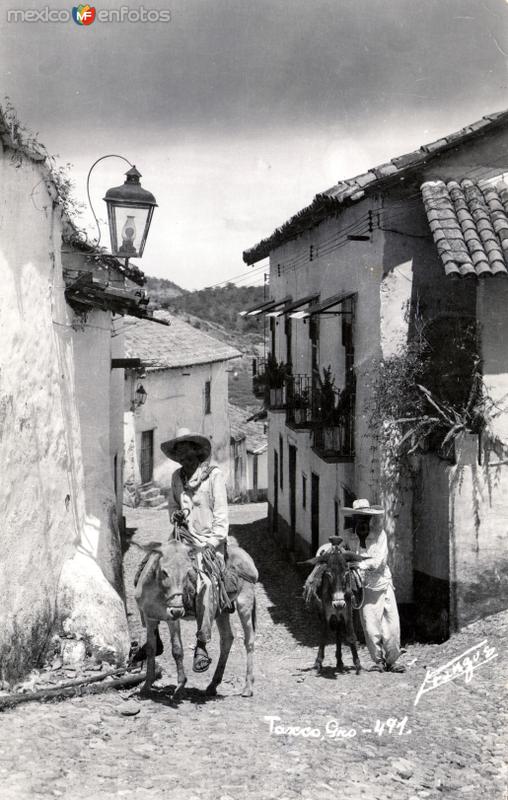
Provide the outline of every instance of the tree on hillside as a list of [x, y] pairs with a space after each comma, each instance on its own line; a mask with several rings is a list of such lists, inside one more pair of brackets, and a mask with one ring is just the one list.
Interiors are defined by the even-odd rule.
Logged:
[[161, 307], [175, 312], [182, 311], [195, 316], [218, 323], [229, 329], [241, 332], [250, 332], [263, 333], [263, 318], [257, 317], [240, 317], [238, 312], [263, 301], [264, 297], [264, 288], [257, 286], [243, 286], [239, 287], [232, 283], [228, 283], [223, 287], [207, 287], [203, 289], [185, 293], [179, 296], [159, 297], [158, 301]]

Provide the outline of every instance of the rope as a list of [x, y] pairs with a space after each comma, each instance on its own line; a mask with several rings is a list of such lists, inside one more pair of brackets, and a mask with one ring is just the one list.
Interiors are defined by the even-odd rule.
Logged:
[[[353, 610], [359, 610], [363, 607], [365, 600], [365, 593], [363, 581], [362, 577], [358, 569], [354, 567], [349, 567], [346, 577], [346, 579], [349, 583], [349, 587], [351, 590], [351, 604]], [[361, 593], [361, 600], [357, 606], [354, 601], [355, 593], [352, 587], [352, 579], [354, 575], [357, 585], [359, 584]]]

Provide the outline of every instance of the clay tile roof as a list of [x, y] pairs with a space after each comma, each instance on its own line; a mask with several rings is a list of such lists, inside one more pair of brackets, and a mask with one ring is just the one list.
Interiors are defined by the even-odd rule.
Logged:
[[362, 199], [366, 192], [372, 192], [384, 188], [395, 181], [403, 180], [407, 174], [415, 171], [427, 164], [440, 155], [472, 138], [480, 136], [490, 128], [494, 129], [508, 124], [508, 110], [487, 114], [480, 120], [435, 141], [422, 146], [413, 152], [391, 159], [391, 161], [373, 168], [363, 174], [347, 180], [340, 181], [333, 187], [315, 196], [311, 204], [300, 211], [278, 228], [268, 237], [243, 253], [243, 261], [248, 264], [253, 264], [269, 256], [271, 250], [294, 238], [299, 234], [310, 229], [332, 214], [336, 213], [343, 204], [350, 204]]
[[501, 181], [495, 184], [464, 179], [460, 183], [452, 180], [446, 183], [440, 180], [425, 182], [422, 186], [422, 195], [431, 231], [439, 254], [443, 263], [446, 275], [482, 277], [497, 275], [508, 276], [508, 185]]
[[[140, 358], [146, 369], [155, 370], [184, 367], [233, 359], [242, 356], [239, 351], [215, 339], [172, 315], [170, 327], [162, 326], [149, 321], [126, 316], [124, 325], [125, 347], [126, 358]], [[158, 312], [156, 316], [163, 318], [165, 314]]]
[[252, 412], [230, 403], [228, 408], [229, 412], [230, 430], [231, 438], [235, 441], [240, 441], [245, 438], [247, 451], [253, 453], [258, 454], [264, 452], [267, 448], [267, 437], [263, 422], [245, 422], [252, 414]]

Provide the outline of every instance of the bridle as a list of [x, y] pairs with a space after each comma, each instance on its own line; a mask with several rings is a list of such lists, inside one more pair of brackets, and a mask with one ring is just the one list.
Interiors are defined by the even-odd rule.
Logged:
[[[346, 597], [350, 597], [351, 606], [353, 610], [358, 610], [363, 607], [365, 600], [365, 593], [362, 579], [357, 580], [361, 587], [361, 600], [357, 605], [354, 599], [355, 593], [352, 587], [353, 583], [353, 571], [357, 572], [357, 569], [346, 562], [342, 578], [342, 588]], [[333, 570], [330, 556], [338, 556], [342, 561], [342, 555], [338, 545], [332, 545], [332, 549], [328, 552], [327, 565], [323, 577], [327, 577], [331, 584], [335, 578], [334, 570]]]

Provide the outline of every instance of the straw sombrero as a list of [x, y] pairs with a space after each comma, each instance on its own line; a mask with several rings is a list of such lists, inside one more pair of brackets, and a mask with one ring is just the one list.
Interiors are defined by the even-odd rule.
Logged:
[[384, 514], [384, 509], [378, 505], [370, 505], [370, 502], [366, 499], [359, 499], [354, 501], [352, 507], [343, 507], [342, 512], [347, 515], [352, 516], [375, 516]]
[[177, 456], [177, 448], [179, 444], [190, 443], [197, 445], [201, 450], [202, 456], [202, 460], [208, 459], [211, 453], [211, 444], [207, 437], [200, 434], [191, 432], [188, 428], [181, 428], [176, 431], [175, 437], [165, 442], [161, 443], [160, 447], [165, 456], [179, 463]]

